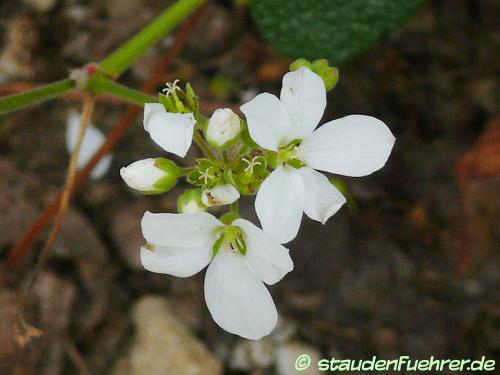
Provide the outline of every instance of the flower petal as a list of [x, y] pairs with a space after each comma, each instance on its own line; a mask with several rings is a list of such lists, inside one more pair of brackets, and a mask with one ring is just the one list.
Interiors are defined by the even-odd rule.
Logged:
[[260, 187], [255, 200], [255, 209], [263, 229], [280, 243], [285, 243], [290, 241], [296, 237], [299, 229], [304, 207], [305, 193], [302, 179], [295, 168], [289, 167], [277, 167], [264, 181]]
[[304, 139], [310, 136], [318, 124], [322, 117], [326, 106], [326, 92], [324, 83], [320, 76], [314, 73], [308, 68], [303, 67], [295, 71], [284, 74], [280, 98], [282, 103], [290, 117], [292, 125], [287, 137], [288, 142], [297, 139]]
[[[105, 137], [103, 133], [92, 124], [88, 124], [80, 149], [77, 162], [77, 168], [79, 169], [83, 168], [105, 141]], [[66, 132], [66, 146], [69, 153], [72, 154], [76, 146], [79, 131], [81, 115], [75, 111], [71, 111], [68, 116]], [[99, 179], [107, 172], [111, 164], [112, 158], [112, 154], [106, 154], [93, 169], [90, 175], [91, 179]]]
[[240, 198], [240, 194], [234, 186], [230, 184], [225, 184], [223, 185], [218, 185], [210, 189], [203, 190], [202, 192], [201, 199], [203, 204], [208, 207], [224, 205], [230, 204], [234, 202]]
[[199, 212], [191, 214], [177, 214], [163, 213], [155, 214], [150, 212], [146, 212], [143, 217], [141, 223], [143, 235], [147, 242], [158, 247], [177, 247], [186, 248], [203, 246], [213, 239], [214, 230], [221, 225], [220, 221], [210, 214], [205, 212]]
[[258, 95], [249, 102], [241, 106], [240, 109], [245, 115], [247, 120], [248, 128], [251, 137], [257, 144], [266, 149], [276, 151], [283, 141], [290, 127], [290, 121], [286, 111], [277, 97], [268, 93], [263, 93]]
[[220, 327], [229, 332], [248, 339], [257, 340], [270, 333], [276, 325], [277, 319], [277, 311], [271, 296], [264, 284], [248, 268], [243, 255], [236, 251], [223, 247], [209, 266], [206, 273], [204, 288], [206, 302], [213, 319]]
[[167, 274], [179, 277], [188, 277], [197, 273], [209, 264], [212, 256], [212, 241], [203, 246], [190, 248], [182, 247], [153, 247], [152, 250], [145, 247], [141, 248], [140, 256], [141, 262], [144, 268], [152, 272]]
[[185, 156], [191, 144], [193, 135], [194, 127], [196, 122], [192, 113], [182, 114], [157, 111], [150, 116], [147, 122], [145, 122], [145, 129], [149, 132], [152, 139], [167, 152], [171, 152], [181, 157]]
[[371, 174], [384, 166], [390, 154], [395, 141], [395, 138], [387, 126], [381, 121], [371, 116], [357, 115], [351, 115], [327, 123], [319, 128], [299, 146], [299, 153], [303, 161], [312, 168], [343, 175], [357, 177]]
[[267, 284], [272, 285], [279, 281], [289, 272], [293, 271], [293, 262], [289, 255], [289, 251], [266, 233], [249, 221], [242, 219], [237, 219], [232, 224], [239, 227], [244, 231], [245, 235], [246, 250], [245, 259], [249, 267], [258, 278]]
[[157, 112], [166, 113], [166, 109], [165, 108], [162, 104], [158, 103], [145, 103], [144, 108], [144, 112], [143, 125], [146, 131], [150, 131], [148, 126], [150, 118]]
[[298, 170], [303, 180], [306, 192], [305, 207], [304, 211], [309, 218], [320, 222], [323, 224], [341, 208], [346, 201], [345, 197], [329, 181], [327, 177], [311, 168], [303, 167]]

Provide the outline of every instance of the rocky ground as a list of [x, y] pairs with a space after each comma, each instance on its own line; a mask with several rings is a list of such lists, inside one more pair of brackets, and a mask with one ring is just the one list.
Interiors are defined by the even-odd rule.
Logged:
[[[112, 167], [104, 178], [86, 183], [74, 200], [48, 263], [37, 282], [26, 313], [27, 320], [44, 331], [42, 337], [32, 339], [24, 349], [18, 348], [10, 319], [0, 319], [0, 374], [9, 374], [179, 374], [294, 374], [291, 366], [299, 353], [310, 353], [312, 357], [362, 358], [399, 356], [456, 358], [493, 357], [500, 355], [500, 128], [499, 105], [500, 99], [498, 1], [488, 0], [429, 1], [404, 28], [387, 36], [361, 56], [340, 67], [341, 83], [330, 93], [325, 120], [353, 113], [369, 114], [384, 119], [398, 139], [386, 168], [367, 178], [345, 179], [354, 201], [323, 226], [305, 219], [300, 236], [290, 246], [296, 269], [271, 290], [281, 315], [279, 326], [271, 336], [258, 342], [245, 341], [221, 331], [212, 321], [203, 300], [203, 274], [184, 280], [143, 271], [138, 261], [138, 248], [143, 244], [138, 221], [145, 210], [174, 211], [179, 189], [157, 198], [133, 195], [120, 180], [118, 168], [140, 158], [162, 155], [142, 129], [140, 118], [113, 152]], [[101, 58], [166, 6], [164, 1], [146, 0], [88, 0], [25, 0], [0, 3], [0, 94], [6, 94], [17, 82], [42, 83], [64, 77], [70, 69]], [[245, 9], [227, 1], [211, 1], [164, 81], [179, 77], [190, 81], [201, 95], [203, 109], [208, 113], [218, 106], [237, 106], [260, 91], [278, 91], [289, 61], [278, 56], [258, 36]], [[0, 262], [62, 186], [68, 160], [63, 136], [68, 112], [80, 106], [75, 98], [65, 98], [0, 118]], [[43, 242], [41, 238], [18, 270], [3, 268], [0, 283], [0, 316], [10, 317]], [[120, 80], [136, 88], [149, 77], [154, 64], [174, 40], [167, 37]], [[104, 101], [98, 104], [93, 122], [106, 133], [112, 129], [125, 106]], [[244, 207], [245, 214], [255, 219], [250, 199]]]

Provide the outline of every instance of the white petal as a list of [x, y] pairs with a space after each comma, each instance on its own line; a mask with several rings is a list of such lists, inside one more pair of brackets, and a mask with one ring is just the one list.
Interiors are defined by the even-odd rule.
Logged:
[[156, 246], [163, 247], [183, 247], [183, 248], [203, 246], [213, 239], [214, 231], [217, 227], [223, 225], [215, 217], [208, 213], [203, 212], [199, 212], [191, 214], [175, 214], [165, 213], [155, 214], [150, 212], [146, 212], [143, 217], [141, 223], [143, 235], [147, 242]]
[[303, 167], [298, 170], [303, 180], [306, 192], [305, 199], [305, 212], [308, 217], [323, 224], [341, 208], [346, 201], [345, 197], [330, 183], [327, 177], [311, 168]]
[[144, 112], [143, 125], [146, 131], [149, 131], [148, 123], [153, 114], [157, 113], [158, 112], [166, 113], [166, 109], [165, 108], [162, 104], [158, 103], [145, 103], [144, 108]]
[[277, 319], [277, 312], [272, 298], [264, 284], [250, 270], [247, 266], [242, 255], [238, 252], [234, 252], [226, 248], [222, 248], [209, 266], [206, 274], [204, 288], [207, 306], [214, 320], [220, 327], [229, 332], [248, 339], [257, 340], [270, 333], [276, 325]]
[[210, 242], [200, 247], [189, 248], [157, 247], [153, 247], [153, 251], [145, 247], [141, 248], [140, 256], [141, 262], [144, 268], [152, 272], [167, 274], [179, 277], [188, 277], [193, 275], [200, 271], [209, 264], [212, 256], [212, 247], [213, 243]]
[[[80, 169], [86, 165], [105, 141], [105, 137], [103, 133], [92, 124], [90, 123], [87, 127], [81, 146], [77, 162], [77, 168]], [[68, 116], [66, 132], [66, 146], [69, 153], [72, 154], [76, 146], [79, 130], [81, 115], [75, 111], [71, 111]], [[107, 172], [111, 164], [112, 157], [111, 154], [106, 154], [97, 164], [92, 171], [90, 175], [91, 179], [99, 179]]]
[[298, 151], [303, 161], [312, 168], [342, 175], [357, 177], [368, 175], [384, 166], [391, 152], [395, 139], [388, 127], [381, 121], [373, 117], [361, 115], [351, 115], [327, 123], [319, 128], [308, 138], [302, 142]]
[[218, 185], [210, 189], [203, 190], [202, 193], [201, 199], [204, 205], [208, 207], [215, 206], [225, 205], [230, 204], [234, 202], [240, 198], [240, 195], [238, 191], [233, 185], [229, 184], [225, 184], [223, 185]]
[[184, 114], [164, 112], [159, 111], [152, 114], [145, 125], [145, 129], [149, 132], [152, 139], [167, 152], [171, 152], [181, 157], [185, 156], [191, 144], [193, 135], [194, 127], [196, 122], [192, 113]]
[[236, 138], [240, 133], [241, 128], [239, 116], [234, 113], [231, 109], [227, 108], [217, 109], [212, 115], [207, 126], [206, 133], [206, 138], [209, 144], [213, 145], [215, 147], [222, 147], [236, 139]]
[[266, 149], [276, 151], [280, 145], [286, 145], [286, 143], [283, 144], [290, 127], [290, 123], [288, 115], [286, 111], [277, 97], [268, 93], [264, 93], [258, 95], [249, 102], [241, 106], [240, 109], [245, 115], [247, 120], [248, 128], [251, 137], [257, 144]]
[[250, 268], [258, 278], [267, 284], [272, 285], [279, 281], [289, 272], [293, 271], [293, 262], [289, 255], [289, 251], [266, 233], [249, 221], [242, 219], [237, 219], [232, 224], [239, 227], [245, 232], [246, 253], [244, 258]]
[[294, 167], [279, 167], [270, 174], [264, 181], [258, 190], [255, 202], [255, 209], [263, 229], [280, 243], [285, 243], [290, 241], [296, 237], [299, 229], [304, 207], [305, 193], [302, 179]]
[[322, 117], [326, 106], [326, 91], [322, 78], [308, 69], [303, 67], [295, 71], [287, 73], [283, 78], [280, 100], [288, 113], [291, 120], [292, 126], [287, 139], [289, 141], [306, 138], [312, 134]]

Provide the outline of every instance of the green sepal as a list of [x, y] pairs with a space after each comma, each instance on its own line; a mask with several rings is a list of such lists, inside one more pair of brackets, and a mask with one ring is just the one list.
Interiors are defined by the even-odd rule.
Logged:
[[[166, 192], [176, 185], [180, 174], [180, 170], [178, 166], [172, 161], [168, 159], [162, 158], [156, 158], [155, 161], [154, 166], [159, 169], [166, 173], [164, 176], [156, 181], [153, 186], [157, 192]], [[155, 192], [154, 194], [159, 194]]]
[[291, 71], [295, 71], [301, 68], [301, 67], [305, 67], [311, 70], [313, 70], [313, 64], [308, 60], [304, 58], [299, 58], [290, 64], [289, 69]]
[[199, 98], [196, 94], [189, 81], [186, 85], [186, 103], [188, 107], [194, 115], [195, 119], [199, 121], [200, 117], [199, 104]]
[[178, 197], [177, 202], [177, 211], [180, 213], [185, 213], [182, 206], [186, 206], [192, 202], [190, 201], [194, 201], [200, 209], [202, 211], [206, 211], [207, 207], [203, 203], [201, 198], [202, 194], [201, 189], [190, 189], [185, 191]]
[[348, 188], [347, 184], [342, 180], [338, 178], [330, 178], [329, 180], [332, 185], [335, 186], [346, 199], [346, 202], [350, 213], [352, 214], [356, 214], [359, 210], [359, 208], [356, 200]]
[[216, 256], [221, 247], [223, 242], [224, 242], [225, 235], [223, 234], [221, 234], [218, 239], [217, 239], [213, 245], [212, 250], [212, 259]]
[[326, 91], [330, 91], [335, 87], [338, 82], [339, 78], [339, 72], [337, 68], [329, 66], [329, 63], [327, 59], [317, 59], [312, 64], [312, 71], [319, 75], [322, 79], [325, 85]]

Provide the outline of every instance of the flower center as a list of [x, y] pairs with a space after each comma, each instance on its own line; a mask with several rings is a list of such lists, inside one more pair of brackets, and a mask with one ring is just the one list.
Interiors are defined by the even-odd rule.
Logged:
[[245, 241], [245, 235], [241, 228], [232, 225], [220, 226], [216, 231], [216, 234], [219, 235], [217, 240], [213, 246], [213, 253], [212, 257], [215, 257], [220, 249], [223, 245], [225, 246], [235, 253], [239, 252], [241, 255], [245, 255], [247, 249]]
[[301, 140], [293, 140], [285, 146], [280, 147], [277, 152], [274, 153], [274, 159], [269, 160], [272, 167], [276, 168], [279, 166], [283, 166], [287, 165], [291, 166], [295, 168], [300, 168], [304, 166], [304, 163], [300, 159], [298, 148], [300, 144]]

